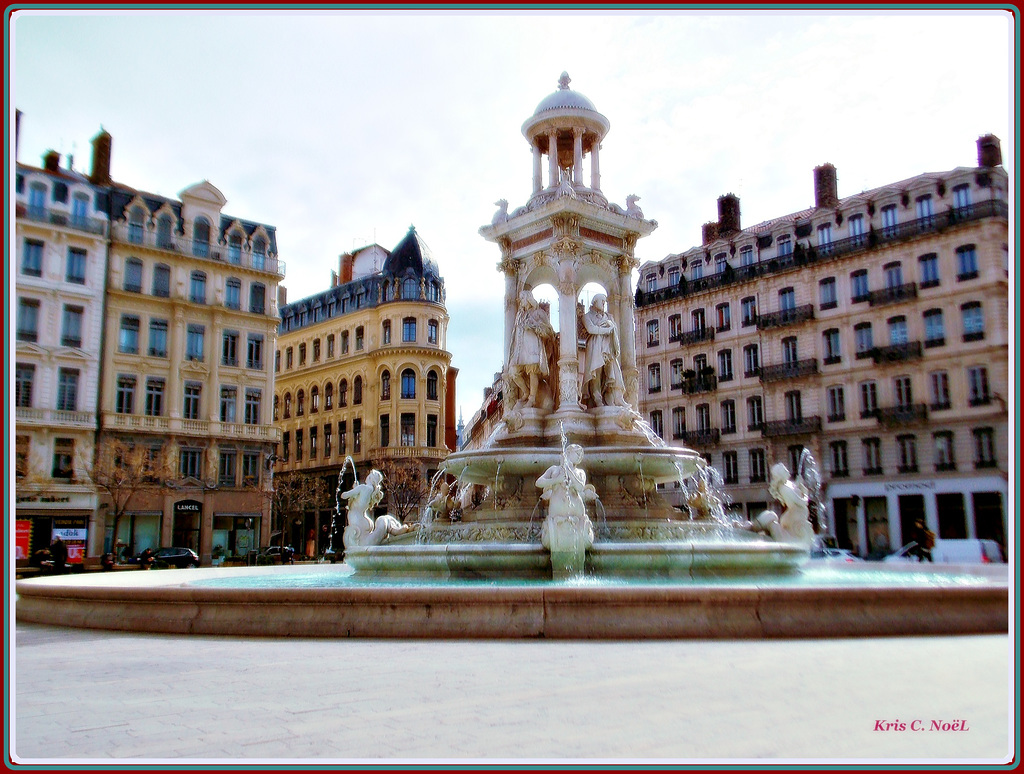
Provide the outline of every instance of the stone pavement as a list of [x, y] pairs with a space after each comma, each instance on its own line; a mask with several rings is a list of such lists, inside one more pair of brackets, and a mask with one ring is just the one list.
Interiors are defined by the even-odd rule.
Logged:
[[[157, 635], [56, 628], [12, 623], [9, 744], [14, 762], [30, 765], [115, 762], [124, 764], [411, 764], [450, 761], [456, 764], [663, 764], [724, 761], [778, 764], [782, 761], [998, 763], [1009, 758], [1017, 745], [1012, 644], [1006, 635], [804, 640], [633, 641], [269, 639]], [[930, 730], [932, 722], [966, 721], [967, 730]]]

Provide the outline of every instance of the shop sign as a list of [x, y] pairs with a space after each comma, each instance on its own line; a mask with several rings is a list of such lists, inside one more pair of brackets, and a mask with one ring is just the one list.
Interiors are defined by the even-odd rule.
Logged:
[[51, 539], [59, 536], [65, 543], [67, 550], [69, 563], [81, 563], [84, 559], [86, 551], [86, 543], [88, 536], [88, 528], [84, 519], [61, 519], [55, 518], [52, 524]]
[[202, 502], [195, 500], [184, 500], [174, 503], [174, 514], [196, 514], [198, 515], [202, 513]]
[[33, 522], [30, 520], [16, 520], [16, 527], [15, 556], [16, 560], [21, 560], [28, 559], [29, 555]]
[[885, 483], [885, 492], [908, 492], [934, 490], [936, 487], [936, 483], [933, 479], [932, 481], [927, 481], [903, 483]]

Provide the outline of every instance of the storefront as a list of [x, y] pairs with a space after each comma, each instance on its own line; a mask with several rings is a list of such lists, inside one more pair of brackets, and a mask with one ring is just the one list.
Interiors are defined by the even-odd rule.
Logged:
[[19, 495], [16, 498], [15, 551], [16, 566], [37, 565], [48, 556], [49, 547], [55, 537], [60, 536], [67, 546], [69, 564], [82, 564], [86, 557], [99, 553], [99, 546], [92, 546], [90, 540], [98, 539], [95, 527], [95, 498], [89, 495], [70, 493], [66, 494]]

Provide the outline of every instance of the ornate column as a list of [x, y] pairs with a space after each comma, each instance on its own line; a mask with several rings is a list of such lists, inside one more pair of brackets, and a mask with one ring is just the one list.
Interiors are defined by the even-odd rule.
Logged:
[[572, 131], [573, 133], [573, 150], [574, 154], [573, 181], [574, 185], [583, 186], [583, 155], [582, 146], [583, 128], [579, 127], [574, 127]]
[[555, 188], [559, 183], [559, 171], [557, 148], [557, 129], [550, 129], [548, 132], [549, 172], [549, 188]]
[[504, 306], [504, 345], [505, 361], [502, 366], [505, 371], [508, 367], [508, 359], [512, 342], [513, 330], [518, 304], [518, 273], [521, 262], [508, 256], [507, 247], [507, 239], [503, 239], [501, 245], [505, 257], [498, 265], [499, 270], [504, 273], [505, 281]]
[[591, 151], [591, 188], [596, 191], [600, 191], [600, 176], [599, 155], [600, 143], [595, 141]]
[[541, 158], [542, 154], [540, 148], [536, 143], [532, 143], [533, 169], [533, 193], [535, 194], [542, 190], [542, 167]]
[[558, 367], [559, 373], [558, 410], [578, 409], [580, 400], [578, 380], [579, 368], [579, 359], [577, 335], [576, 299], [577, 295], [575, 257], [575, 244], [566, 239], [557, 249], [558, 262], [559, 322], [559, 348]]
[[618, 271], [617, 306], [620, 328], [621, 365], [625, 386], [625, 399], [634, 409], [638, 409], [639, 375], [635, 346], [635, 334], [634, 301], [631, 283], [631, 274], [635, 261], [631, 258], [632, 247], [636, 239], [634, 235], [626, 235], [627, 247], [630, 254], [619, 256], [616, 262]]

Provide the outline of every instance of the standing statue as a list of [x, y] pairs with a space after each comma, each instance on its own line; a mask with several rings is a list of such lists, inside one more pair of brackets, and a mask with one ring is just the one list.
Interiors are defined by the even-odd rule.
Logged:
[[766, 532], [777, 541], [805, 544], [810, 547], [814, 539], [814, 530], [809, 518], [809, 500], [812, 493], [808, 484], [800, 476], [791, 480], [789, 471], [785, 464], [780, 462], [772, 466], [768, 489], [771, 496], [784, 506], [781, 515], [771, 510], [765, 510], [754, 519], [751, 525], [752, 529]]
[[535, 483], [542, 490], [541, 499], [548, 503], [548, 514], [542, 526], [542, 544], [551, 552], [553, 573], [557, 578], [583, 574], [585, 560], [585, 551], [594, 544], [594, 530], [586, 511], [586, 504], [597, 500], [596, 488], [588, 483], [585, 471], [579, 466], [583, 458], [584, 448], [576, 444], [565, 446], [563, 441], [562, 464], [551, 465]]
[[384, 514], [374, 520], [370, 514], [383, 498], [383, 475], [379, 470], [373, 469], [367, 475], [364, 483], [355, 485], [352, 489], [342, 493], [341, 497], [349, 502], [348, 507], [347, 525], [343, 533], [343, 542], [346, 547], [379, 545], [390, 536], [403, 534], [412, 530], [414, 525], [403, 525], [394, 515]]
[[514, 324], [512, 341], [509, 356], [509, 375], [516, 390], [514, 409], [538, 407], [541, 395], [541, 382], [548, 382], [553, 371], [551, 362], [554, 358], [555, 332], [549, 321], [549, 315], [538, 303], [530, 290], [524, 290], [519, 297], [519, 308]]
[[583, 378], [584, 392], [584, 400], [588, 400], [591, 405], [597, 407], [608, 405], [625, 406], [622, 371], [619, 363], [620, 349], [617, 326], [610, 314], [606, 312], [607, 300], [605, 294], [597, 294], [593, 298], [589, 312], [582, 318], [588, 336], [586, 346]]

